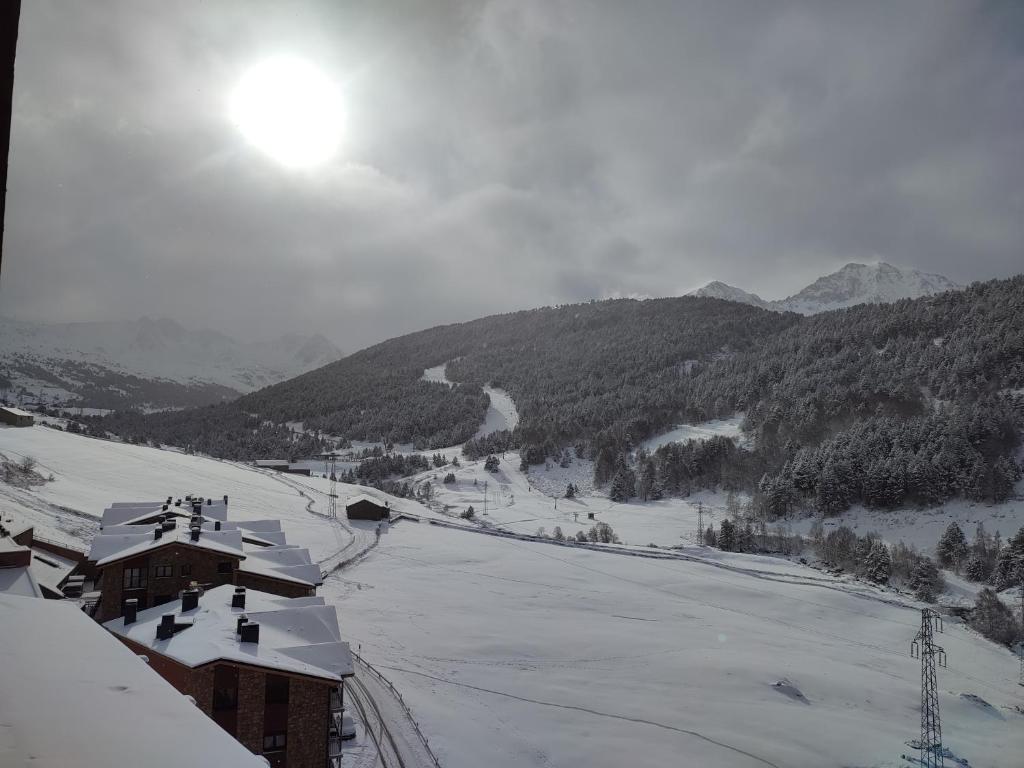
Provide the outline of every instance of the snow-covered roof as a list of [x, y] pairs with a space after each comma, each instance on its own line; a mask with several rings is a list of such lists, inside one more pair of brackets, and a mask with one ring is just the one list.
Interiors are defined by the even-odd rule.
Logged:
[[[103, 624], [112, 632], [194, 668], [219, 660], [225, 660], [334, 681], [353, 674], [349, 644], [342, 641], [335, 607], [326, 605], [320, 597], [285, 598], [251, 589], [246, 591], [246, 608], [232, 608], [231, 603], [235, 587], [224, 584], [200, 595], [198, 609], [181, 612], [181, 599], [138, 612], [136, 622], [126, 626], [123, 617]], [[163, 640], [156, 639], [156, 630], [164, 614], [173, 613], [192, 625]], [[236, 632], [238, 618], [241, 614], [260, 626], [258, 643], [242, 643]]]
[[290, 462], [286, 460], [254, 460], [254, 465], [258, 467], [286, 467], [290, 465]]
[[0, 406], [0, 410], [7, 412], [14, 415], [26, 417], [34, 417], [34, 414], [19, 408], [11, 406]]
[[198, 541], [191, 541], [189, 528], [180, 526], [163, 533], [158, 540], [154, 535], [154, 527], [140, 527], [140, 533], [107, 533], [103, 530], [93, 539], [88, 556], [89, 560], [101, 566], [163, 547], [171, 545], [182, 546], [204, 549], [241, 558], [245, 557], [242, 548], [242, 533], [237, 530], [225, 530], [217, 531], [203, 530]]
[[60, 584], [69, 576], [76, 566], [74, 562], [47, 552], [38, 552], [33, 549], [32, 560], [30, 570], [38, 584], [60, 594]]
[[241, 571], [303, 584], [310, 586], [316, 586], [322, 583], [319, 566], [313, 563], [307, 549], [291, 545], [277, 545], [269, 547], [249, 546], [242, 547], [247, 557], [238, 565]]
[[0, 690], [13, 693], [4, 697], [4, 727], [0, 729], [0, 752], [3, 765], [72, 766], [79, 768], [144, 765], [148, 768], [177, 768], [182, 765], [215, 765], [219, 768], [258, 768], [266, 763], [245, 748], [136, 656], [71, 603], [0, 595]]
[[[43, 593], [32, 573], [31, 566], [0, 568], [0, 593], [28, 598], [43, 598]], [[10, 617], [5, 614], [3, 620], [0, 624], [10, 621]]]
[[[101, 527], [105, 528], [114, 525], [135, 524], [160, 513], [173, 515], [181, 517], [190, 517], [192, 513], [191, 503], [183, 501], [180, 506], [169, 504], [167, 510], [163, 510], [165, 500], [155, 502], [120, 502], [114, 503], [103, 511], [101, 518]], [[227, 507], [222, 500], [214, 500], [209, 504], [204, 503], [202, 507], [202, 514], [204, 518], [224, 521], [227, 517]]]
[[347, 498], [345, 502], [346, 508], [351, 505], [360, 501], [369, 501], [383, 508], [387, 506], [386, 502], [368, 494], [362, 493]]

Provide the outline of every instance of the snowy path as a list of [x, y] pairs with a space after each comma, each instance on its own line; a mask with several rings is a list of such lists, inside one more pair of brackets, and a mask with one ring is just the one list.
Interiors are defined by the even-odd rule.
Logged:
[[355, 678], [350, 680], [347, 689], [364, 725], [376, 745], [380, 759], [385, 768], [440, 768], [440, 764], [430, 748], [411, 712], [404, 703], [400, 694], [387, 679], [354, 652]]
[[[485, 385], [482, 389], [490, 397], [490, 403], [483, 422], [474, 437], [478, 438], [499, 430], [514, 430], [519, 422], [518, 412], [512, 398], [505, 390]], [[445, 371], [446, 363], [424, 370], [422, 380], [446, 384], [450, 387], [456, 384], [447, 378]]]

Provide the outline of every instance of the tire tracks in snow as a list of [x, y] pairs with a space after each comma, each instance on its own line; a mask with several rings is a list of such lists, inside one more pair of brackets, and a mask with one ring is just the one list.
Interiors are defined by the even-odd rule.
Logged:
[[765, 758], [730, 744], [718, 740], [696, 731], [642, 718], [601, 711], [577, 705], [564, 704], [525, 697], [506, 692], [451, 680], [419, 671], [380, 664], [379, 667], [393, 671], [414, 675], [450, 685], [533, 704], [566, 710], [577, 711], [605, 718], [645, 725], [691, 736], [749, 758], [761, 764], [775, 768], [783, 768], [777, 764]]

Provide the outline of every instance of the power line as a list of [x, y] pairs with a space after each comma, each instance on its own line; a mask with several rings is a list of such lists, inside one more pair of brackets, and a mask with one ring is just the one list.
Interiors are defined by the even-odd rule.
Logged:
[[921, 659], [921, 720], [919, 748], [920, 752], [920, 764], [926, 768], [943, 768], [944, 764], [939, 707], [937, 689], [937, 666], [946, 667], [946, 654], [942, 647], [935, 644], [933, 640], [933, 631], [943, 632], [942, 618], [934, 609], [924, 608], [921, 617], [921, 627], [911, 644], [911, 657]]

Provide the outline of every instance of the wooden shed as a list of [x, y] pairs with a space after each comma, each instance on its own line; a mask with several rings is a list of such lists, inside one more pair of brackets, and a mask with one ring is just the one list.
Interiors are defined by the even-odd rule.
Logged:
[[34, 417], [32, 413], [23, 410], [19, 408], [7, 406], [0, 406], [0, 422], [19, 427], [26, 427], [34, 425]]
[[369, 520], [373, 521], [388, 520], [390, 516], [390, 509], [388, 504], [368, 495], [363, 494], [350, 498], [346, 503], [346, 510], [349, 520]]

